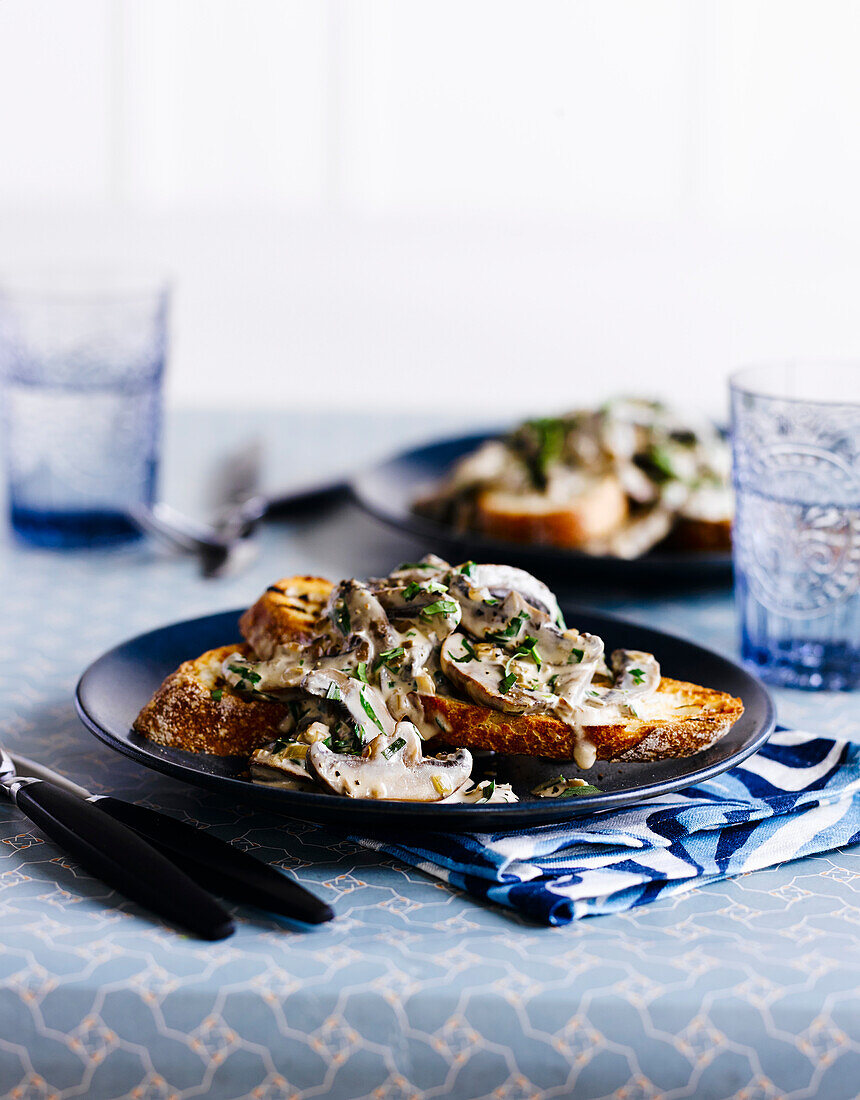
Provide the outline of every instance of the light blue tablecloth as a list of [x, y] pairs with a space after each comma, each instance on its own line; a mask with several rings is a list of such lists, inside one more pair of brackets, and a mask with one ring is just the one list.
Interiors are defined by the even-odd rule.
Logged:
[[[77, 723], [70, 698], [78, 673], [93, 657], [122, 638], [170, 620], [249, 603], [272, 577], [296, 571], [337, 575], [382, 571], [416, 547], [347, 506], [315, 524], [278, 525], [265, 531], [263, 555], [250, 571], [228, 582], [204, 582], [191, 563], [144, 545], [116, 553], [53, 555], [0, 543], [0, 737], [8, 745], [56, 766], [80, 782], [199, 820], [315, 886], [337, 907], [338, 920], [314, 932], [299, 932], [240, 908], [237, 935], [220, 945], [203, 944], [168, 931], [73, 867], [14, 810], [0, 805], [0, 1097], [435, 1097], [732, 1097], [855, 1097], [860, 1090], [860, 849], [838, 852], [710, 885], [648, 907], [555, 929], [536, 927], [503, 910], [470, 901], [434, 879], [322, 830], [247, 808], [155, 775], [104, 749]], [[219, 450], [258, 431], [270, 441], [272, 482], [299, 480], [316, 467], [335, 472], [415, 434], [432, 435], [439, 422], [369, 419], [333, 421], [329, 414], [285, 422], [264, 414], [233, 420], [197, 412], [174, 418], [167, 451], [165, 495], [178, 505], [200, 504], [203, 478]], [[726, 593], [627, 594], [590, 587], [579, 598], [734, 652], [732, 601]], [[777, 693], [782, 723], [860, 740], [860, 696]]]

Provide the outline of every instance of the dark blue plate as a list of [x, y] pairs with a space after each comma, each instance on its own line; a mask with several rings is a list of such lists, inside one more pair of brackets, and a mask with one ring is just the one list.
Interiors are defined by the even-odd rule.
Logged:
[[416, 537], [423, 550], [428, 546], [453, 561], [469, 560], [506, 562], [520, 566], [547, 580], [599, 577], [610, 581], [670, 581], [674, 583], [728, 583], [731, 578], [731, 552], [668, 552], [657, 549], [637, 559], [627, 560], [547, 546], [516, 544], [470, 532], [458, 530], [414, 513], [413, 507], [415, 500], [431, 491], [457, 460], [500, 432], [485, 432], [435, 442], [402, 452], [356, 475], [351, 482], [351, 489], [361, 506], [372, 515], [391, 526]]
[[489, 832], [555, 822], [629, 804], [704, 781], [733, 766], [760, 748], [773, 729], [775, 716], [772, 700], [762, 684], [732, 661], [688, 641], [605, 614], [565, 607], [566, 622], [603, 637], [608, 650], [620, 646], [654, 652], [668, 676], [729, 692], [742, 699], [746, 711], [730, 731], [712, 747], [692, 757], [649, 763], [597, 763], [586, 778], [602, 790], [601, 794], [564, 799], [537, 799], [528, 792], [538, 784], [563, 772], [571, 777], [577, 773], [575, 766], [538, 758], [489, 754], [476, 758], [475, 779], [492, 769], [500, 782], [511, 782], [522, 802], [496, 805], [433, 805], [347, 799], [341, 796], [268, 788], [250, 781], [245, 758], [212, 756], [159, 747], [130, 730], [136, 715], [168, 674], [184, 661], [239, 637], [237, 623], [240, 612], [226, 612], [170, 625], [133, 638], [102, 655], [81, 677], [76, 692], [77, 710], [85, 725], [107, 745], [144, 765], [190, 783], [219, 790], [228, 797], [257, 804], [297, 818], [333, 822], [351, 831], [390, 830], [406, 827]]

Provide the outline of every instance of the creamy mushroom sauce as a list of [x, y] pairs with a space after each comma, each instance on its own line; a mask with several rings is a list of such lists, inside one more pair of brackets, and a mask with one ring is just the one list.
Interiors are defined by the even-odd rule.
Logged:
[[470, 562], [454, 567], [432, 554], [417, 562], [402, 565], [385, 578], [343, 581], [333, 589], [317, 636], [311, 644], [282, 644], [267, 661], [249, 661], [236, 652], [223, 663], [223, 676], [235, 689], [286, 703], [290, 712], [279, 728], [279, 739], [251, 755], [255, 778], [278, 776], [302, 789], [314, 785], [346, 796], [414, 801], [515, 802], [511, 787], [489, 780], [469, 787], [473, 758], [465, 748], [443, 756], [423, 756], [422, 743], [446, 735], [445, 721], [426, 718], [421, 696], [455, 696], [509, 714], [552, 714], [576, 731], [575, 762], [584, 771], [595, 763], [596, 751], [588, 736], [589, 727], [648, 717], [660, 679], [660, 668], [651, 653], [618, 649], [606, 660], [601, 638], [566, 627], [554, 595], [543, 583], [519, 568]]
[[643, 554], [669, 535], [678, 518], [719, 523], [732, 518], [733, 502], [730, 486], [730, 450], [724, 437], [711, 422], [681, 412], [658, 401], [620, 396], [596, 410], [577, 410], [562, 416], [526, 421], [503, 438], [489, 440], [457, 462], [442, 484], [431, 494], [416, 502], [417, 510], [463, 530], [475, 527], [474, 506], [476, 494], [486, 489], [524, 496], [539, 491], [550, 502], [559, 506], [576, 499], [599, 479], [611, 478], [620, 485], [629, 504], [629, 517], [608, 536], [585, 543], [581, 548], [590, 553], [632, 559]]

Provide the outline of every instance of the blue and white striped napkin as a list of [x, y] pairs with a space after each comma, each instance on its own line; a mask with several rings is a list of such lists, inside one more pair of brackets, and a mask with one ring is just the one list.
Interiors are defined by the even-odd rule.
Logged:
[[535, 920], [552, 925], [566, 924], [576, 918], [626, 910], [713, 881], [816, 853], [860, 842], [860, 744], [817, 737], [806, 732], [778, 730], [760, 751], [735, 768], [699, 786], [566, 824], [505, 833], [460, 835], [429, 832], [410, 835], [411, 845], [358, 838], [363, 845], [387, 852], [474, 895], [510, 907]]

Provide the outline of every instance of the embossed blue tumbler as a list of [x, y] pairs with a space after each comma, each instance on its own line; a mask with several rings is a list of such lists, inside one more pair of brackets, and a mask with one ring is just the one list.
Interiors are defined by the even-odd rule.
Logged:
[[736, 595], [743, 660], [767, 681], [784, 686], [812, 689], [847, 690], [860, 688], [860, 363], [791, 362], [742, 370], [731, 377], [733, 475], [736, 498], [733, 539]]
[[18, 537], [34, 545], [59, 548], [116, 544], [140, 537], [139, 528], [129, 519], [129, 509], [153, 501], [160, 437], [162, 379], [165, 359], [168, 290], [161, 276], [123, 271], [77, 271], [67, 273], [45, 272], [0, 283], [0, 442], [5, 443], [11, 524]]

